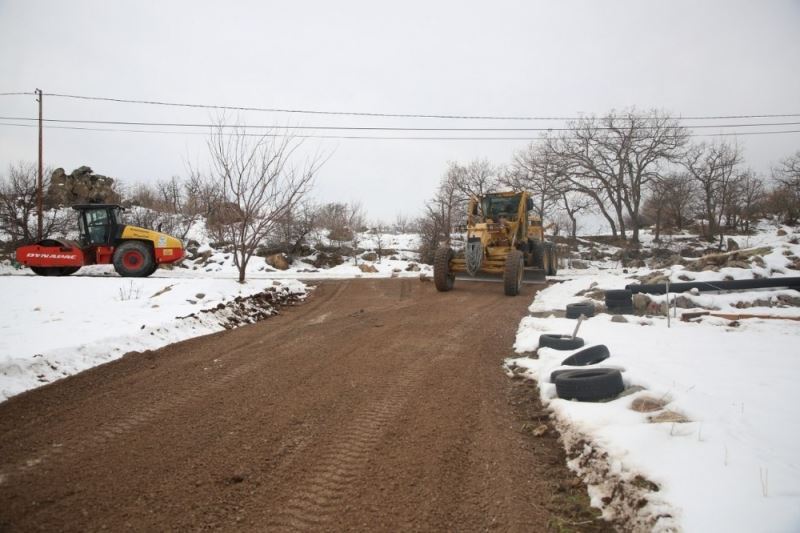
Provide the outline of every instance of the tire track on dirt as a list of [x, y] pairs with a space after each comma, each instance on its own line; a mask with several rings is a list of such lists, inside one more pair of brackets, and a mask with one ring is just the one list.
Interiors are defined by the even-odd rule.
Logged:
[[413, 389], [425, 377], [425, 367], [440, 360], [441, 356], [427, 361], [419, 360], [395, 376], [395, 384], [384, 397], [365, 411], [355, 416], [355, 420], [340, 433], [336, 441], [328, 446], [313, 469], [290, 499], [283, 504], [267, 525], [270, 530], [308, 531], [328, 523], [332, 511], [338, 507], [347, 496], [351, 484], [357, 477], [371, 451], [382, 437], [390, 423], [395, 420], [405, 406]]
[[[58, 443], [52, 443], [50, 447], [33, 452], [30, 456], [12, 464], [0, 464], [0, 486], [16, 477], [27, 474], [36, 468], [53, 461], [71, 461], [95, 448], [106, 446], [115, 440], [159, 418], [185, 409], [189, 405], [212, 392], [229, 387], [231, 383], [252, 371], [262, 363], [257, 360], [250, 359], [236, 366], [218, 365], [212, 370], [225, 369], [222, 373], [212, 372], [206, 374], [210, 379], [200, 386], [195, 382], [178, 382], [179, 387], [173, 388], [168, 396], [153, 401], [131, 414], [86, 434], [80, 434]], [[225, 355], [226, 360], [267, 341], [282, 332], [275, 331], [256, 341], [250, 340], [234, 345]], [[334, 300], [348, 289], [350, 282], [344, 282], [311, 303], [310, 310], [312, 311]], [[212, 364], [217, 363], [220, 359], [213, 359]], [[294, 339], [295, 344], [301, 339]]]
[[[413, 394], [428, 377], [432, 367], [457, 357], [459, 349], [455, 341], [462, 337], [469, 328], [472, 321], [486, 311], [493, 312], [502, 304], [496, 303], [479, 312], [472, 313], [467, 321], [440, 334], [436, 346], [430, 347], [430, 339], [417, 338], [403, 343], [406, 351], [412, 346], [422, 353], [395, 376], [384, 376], [383, 382], [391, 385], [383, 397], [357, 416], [351, 424], [337, 434], [336, 440], [325, 449], [314, 467], [298, 488], [276, 511], [267, 523], [269, 531], [312, 531], [318, 529], [329, 529], [331, 516], [352, 493], [353, 483], [366, 466], [370, 455], [406, 407]], [[401, 300], [407, 299], [409, 292], [408, 286], [401, 285]], [[432, 348], [438, 353], [432, 357], [426, 357]]]

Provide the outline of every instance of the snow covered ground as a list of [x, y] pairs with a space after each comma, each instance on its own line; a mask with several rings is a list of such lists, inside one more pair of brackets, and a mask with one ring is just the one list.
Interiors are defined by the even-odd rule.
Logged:
[[[554, 422], [560, 431], [573, 469], [588, 483], [591, 500], [609, 519], [620, 518], [631, 530], [655, 531], [800, 532], [800, 423], [796, 403], [800, 366], [800, 323], [788, 320], [741, 319], [735, 322], [708, 316], [695, 323], [659, 316], [626, 316], [627, 322], [612, 321], [612, 316], [603, 312], [583, 322], [579, 334], [588, 345], [606, 344], [612, 356], [597, 366], [620, 368], [627, 392], [607, 402], [589, 403], [559, 399], [550, 375], [571, 352], [538, 347], [540, 333], [571, 334], [577, 322], [555, 316], [569, 303], [586, 300], [585, 290], [619, 289], [654, 271], [645, 268], [601, 270], [594, 267], [560, 276], [569, 280], [539, 292], [530, 307], [531, 315], [520, 322], [515, 349], [522, 357], [506, 361], [509, 369], [537, 380], [542, 401], [552, 410]], [[779, 236], [772, 227], [753, 237], [751, 246], [770, 246], [762, 266], [693, 272], [679, 265], [665, 272], [674, 282], [686, 277], [699, 280], [744, 279], [759, 275], [800, 275], [787, 266], [800, 252], [796, 235]], [[705, 308], [728, 312], [800, 317], [797, 291], [777, 290], [682, 295], [695, 308], [679, 309], [676, 314]], [[649, 413], [632, 409], [634, 402], [644, 398], [656, 401], [656, 409]], [[656, 303], [666, 301], [666, 297], [651, 296]]]

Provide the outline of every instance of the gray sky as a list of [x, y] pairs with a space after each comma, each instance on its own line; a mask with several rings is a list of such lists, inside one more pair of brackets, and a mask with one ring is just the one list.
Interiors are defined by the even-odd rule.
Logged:
[[[695, 1], [431, 2], [330, 2], [68, 1], [0, 0], [0, 92], [42, 90], [57, 93], [239, 106], [402, 113], [520, 116], [598, 114], [621, 107], [657, 108], [684, 115], [800, 113], [800, 1], [703, 2]], [[305, 147], [334, 154], [319, 175], [315, 195], [321, 201], [362, 201], [372, 218], [392, 219], [397, 212], [416, 215], [451, 160], [467, 161], [480, 156], [504, 164], [526, 141], [306, 140]], [[73, 169], [83, 164], [129, 183], [186, 174], [186, 160], [205, 165], [205, 136], [46, 129], [45, 164]], [[206, 123], [213, 117], [208, 111], [152, 106], [78, 101], [46, 97], [45, 118]], [[561, 123], [342, 117], [246, 112], [239, 117], [249, 124], [445, 127], [557, 126]], [[800, 134], [739, 137], [750, 166], [766, 174], [771, 164], [800, 148]], [[0, 170], [17, 160], [36, 160], [36, 129], [0, 126]], [[34, 117], [37, 109], [32, 96], [0, 97], [0, 116]], [[390, 136], [403, 133], [367, 133]]]

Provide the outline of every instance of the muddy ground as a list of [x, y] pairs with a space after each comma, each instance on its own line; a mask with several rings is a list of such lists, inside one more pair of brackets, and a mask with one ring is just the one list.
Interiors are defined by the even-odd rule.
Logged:
[[511, 354], [516, 328], [536, 290], [527, 285], [519, 298], [504, 297], [500, 284], [461, 283], [450, 293], [437, 293], [431, 283], [413, 279], [336, 281], [320, 284], [306, 302], [258, 324], [176, 344], [154, 352], [130, 354], [117, 361], [18, 396], [0, 405], [0, 531], [196, 530], [445, 531], [610, 531], [589, 507], [584, 487], [566, 467], [563, 451], [552, 429], [537, 438], [533, 431], [548, 419], [536, 400], [535, 383], [508, 379], [501, 370], [502, 359]]

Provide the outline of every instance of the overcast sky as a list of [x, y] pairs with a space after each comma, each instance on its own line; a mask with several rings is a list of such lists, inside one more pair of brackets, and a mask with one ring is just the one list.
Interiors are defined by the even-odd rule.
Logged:
[[[681, 115], [800, 113], [800, 1], [613, 1], [560, 2], [508, 1], [334, 2], [64, 1], [0, 0], [0, 92], [43, 90], [56, 93], [238, 106], [399, 113], [520, 116], [600, 114], [617, 107], [657, 108]], [[526, 141], [360, 140], [307, 139], [305, 147], [333, 154], [318, 176], [315, 196], [322, 201], [362, 201], [372, 218], [392, 219], [398, 211], [416, 216], [451, 160], [464, 161], [479, 157], [505, 164]], [[45, 164], [71, 170], [85, 163], [98, 172], [131, 183], [186, 175], [186, 161], [206, 165], [205, 136], [45, 129]], [[213, 117], [207, 110], [77, 101], [46, 96], [45, 118], [206, 123]], [[555, 123], [342, 117], [252, 112], [239, 116], [247, 124], [445, 127], [559, 126]], [[749, 165], [765, 174], [773, 163], [800, 148], [800, 134], [739, 137]], [[0, 170], [16, 160], [36, 160], [36, 128], [0, 126]], [[35, 117], [36, 104], [32, 96], [0, 96], [0, 117]], [[799, 129], [792, 126], [750, 129]]]

